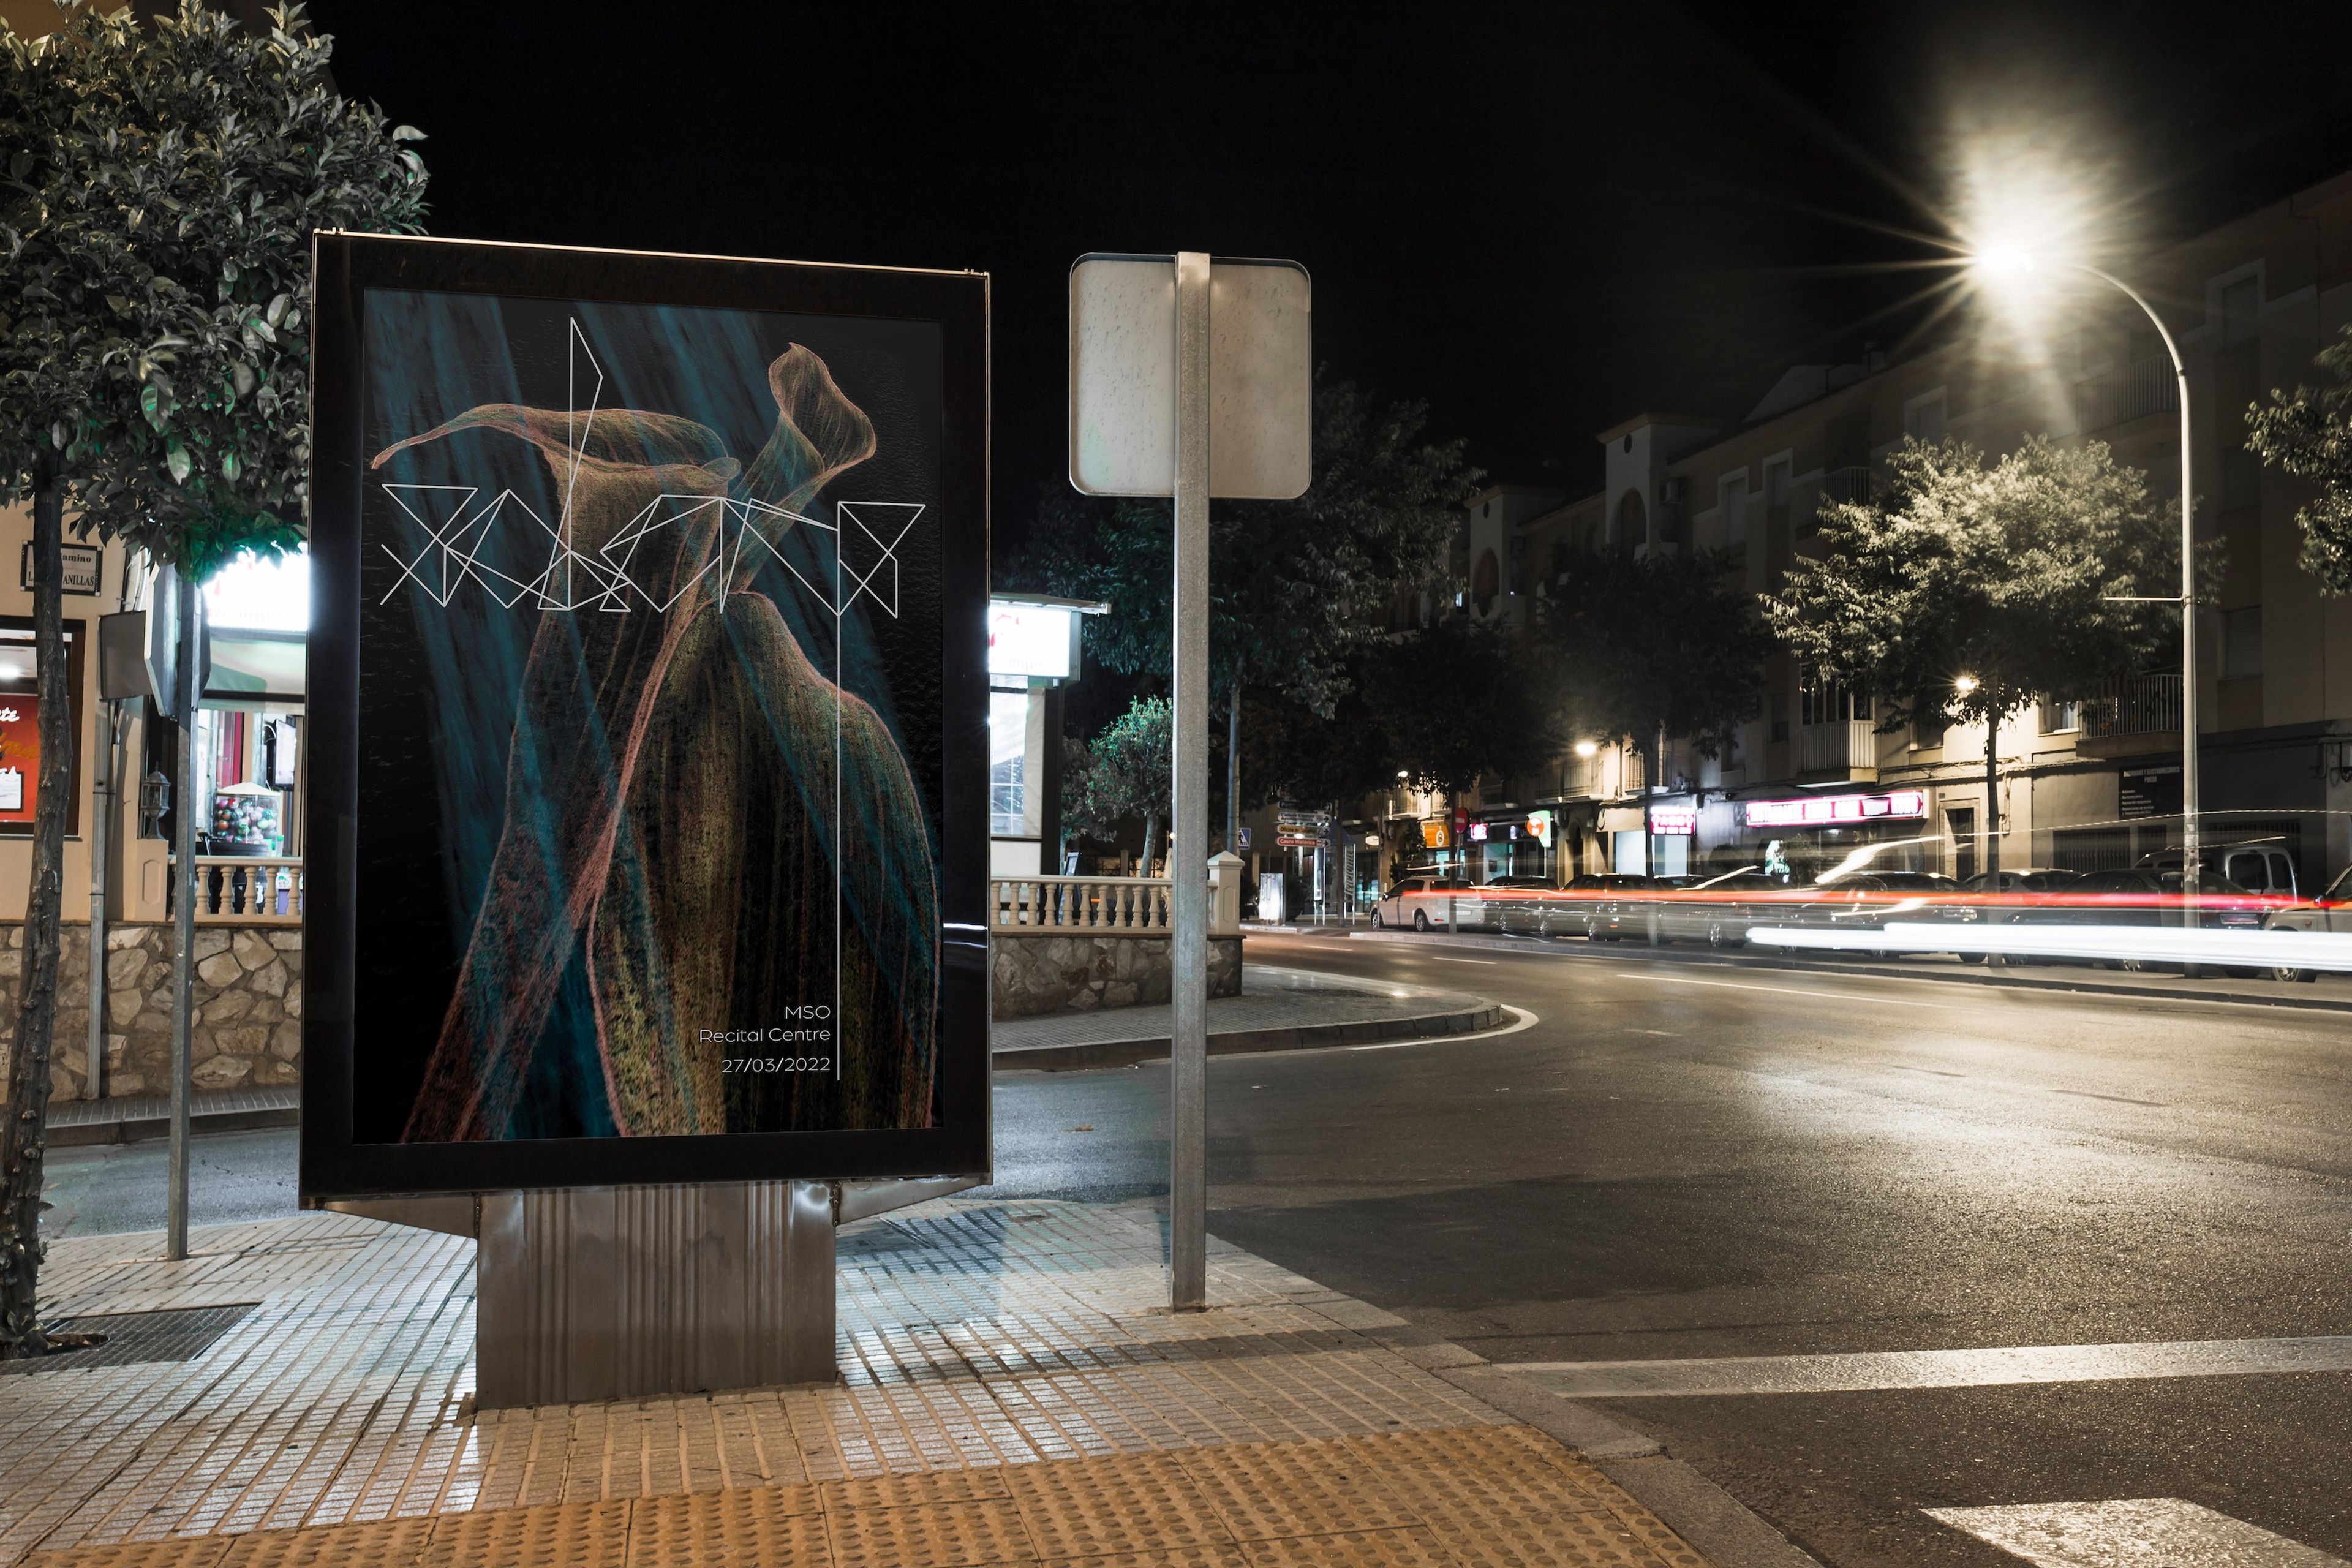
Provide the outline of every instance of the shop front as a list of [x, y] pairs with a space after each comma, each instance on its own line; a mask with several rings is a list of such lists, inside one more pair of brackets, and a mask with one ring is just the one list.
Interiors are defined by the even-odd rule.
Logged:
[[1718, 872], [1752, 865], [1801, 886], [1828, 876], [1864, 870], [1943, 871], [1947, 858], [1948, 838], [1930, 823], [1932, 801], [1927, 789], [1904, 789], [1880, 793], [1820, 793], [1793, 797], [1744, 799], [1727, 802], [1732, 837], [1707, 854], [1707, 871]]
[[1550, 808], [1523, 809], [1513, 807], [1490, 809], [1474, 814], [1467, 825], [1463, 860], [1467, 868], [1464, 875], [1474, 884], [1485, 884], [1505, 878], [1538, 878], [1548, 881], [1559, 881], [1558, 835], [1556, 813]]

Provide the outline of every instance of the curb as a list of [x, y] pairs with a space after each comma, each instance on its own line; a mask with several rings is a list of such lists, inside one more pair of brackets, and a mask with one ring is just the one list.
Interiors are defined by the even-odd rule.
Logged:
[[[168, 1138], [171, 1120], [163, 1115], [52, 1125], [47, 1129], [45, 1142], [49, 1149], [120, 1144]], [[298, 1107], [289, 1107], [191, 1114], [188, 1130], [194, 1135], [299, 1125], [300, 1114]]]
[[[1404, 1038], [1476, 1033], [1503, 1025], [1509, 1016], [1499, 1004], [1486, 1002], [1482, 1007], [1409, 1017], [1222, 1032], [1208, 1037], [1207, 1052], [1210, 1056], [1333, 1047]], [[1172, 1050], [1170, 1037], [1157, 1037], [1055, 1046], [1001, 1047], [992, 1052], [992, 1066], [998, 1070], [1071, 1071], [1166, 1059]]]
[[[2352, 1013], [2352, 1001], [2289, 994], [2284, 983], [2278, 992], [2183, 992], [2088, 980], [1988, 971], [1981, 967], [1942, 973], [1879, 969], [1862, 963], [1832, 963], [1811, 960], [1680, 950], [1682, 944], [1654, 949], [1639, 943], [1639, 951], [1652, 956], [1637, 958], [1631, 952], [1592, 952], [1590, 958], [1627, 963], [1670, 963], [1698, 966], [1794, 971], [1999, 987], [2105, 994], [2169, 1002], [2209, 1003]], [[1435, 942], [1453, 946], [1528, 953], [1556, 953], [1565, 958], [1582, 945], [1557, 944], [1547, 939], [1361, 931], [1349, 932], [1346, 940], [1413, 944]]]

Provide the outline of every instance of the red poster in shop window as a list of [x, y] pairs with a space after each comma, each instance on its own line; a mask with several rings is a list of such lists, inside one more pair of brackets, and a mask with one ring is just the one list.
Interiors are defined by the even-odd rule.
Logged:
[[34, 816], [40, 753], [37, 697], [31, 694], [0, 693], [0, 824], [31, 824]]

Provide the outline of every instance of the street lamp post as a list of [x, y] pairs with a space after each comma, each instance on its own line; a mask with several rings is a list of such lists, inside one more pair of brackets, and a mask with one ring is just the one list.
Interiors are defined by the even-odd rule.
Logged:
[[[2121, 292], [2141, 309], [2156, 330], [2175, 371], [2178, 395], [2180, 489], [2180, 591], [2178, 596], [2147, 596], [2140, 602], [2178, 604], [2182, 618], [2181, 724], [2182, 728], [2183, 925], [2194, 929], [2198, 922], [2196, 904], [2201, 883], [2195, 548], [2189, 394], [2185, 364], [2175, 340], [2163, 320], [2138, 291], [2106, 271], [2079, 262], [2061, 261], [2055, 265], [2094, 279]], [[2032, 271], [2035, 258], [2022, 250], [1996, 247], [1979, 253], [1976, 262], [1997, 272], [2015, 274]]]

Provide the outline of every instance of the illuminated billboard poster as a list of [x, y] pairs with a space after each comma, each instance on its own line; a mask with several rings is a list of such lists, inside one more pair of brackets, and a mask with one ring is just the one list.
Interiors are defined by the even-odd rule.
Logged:
[[1919, 819], [1927, 816], [1926, 793], [1918, 790], [1901, 790], [1884, 795], [1851, 795], [1814, 796], [1794, 799], [1743, 801], [1743, 823], [1751, 827], [1842, 826], [1885, 819]]
[[1661, 805], [1651, 807], [1652, 829], [1654, 835], [1664, 837], [1691, 837], [1696, 834], [1698, 813], [1696, 806], [1684, 805]]
[[976, 276], [325, 235], [318, 242], [310, 843], [302, 1190], [310, 1196], [646, 1182], [972, 1173], [986, 1171], [986, 279]]

